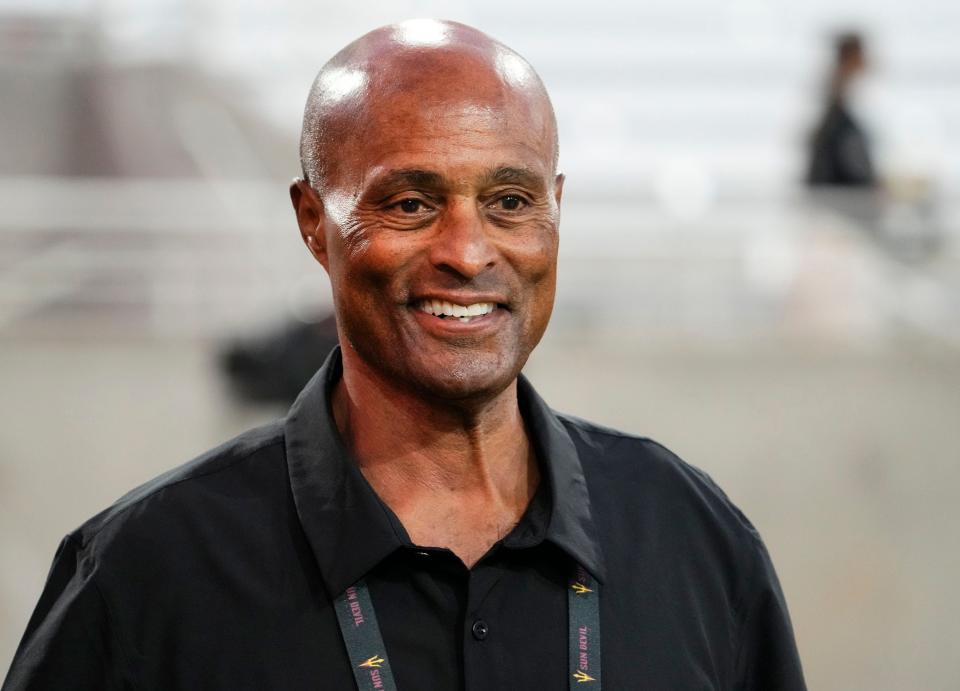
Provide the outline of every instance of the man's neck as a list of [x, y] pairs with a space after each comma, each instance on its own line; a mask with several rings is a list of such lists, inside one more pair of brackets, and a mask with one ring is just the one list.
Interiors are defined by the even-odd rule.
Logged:
[[402, 522], [416, 545], [451, 548], [469, 568], [512, 528], [527, 507], [539, 481], [537, 463], [520, 414], [515, 381], [491, 400], [464, 406], [426, 399], [417, 393], [399, 389], [363, 365], [349, 367], [345, 361], [343, 377], [333, 392], [333, 409], [337, 427], [372, 487]]

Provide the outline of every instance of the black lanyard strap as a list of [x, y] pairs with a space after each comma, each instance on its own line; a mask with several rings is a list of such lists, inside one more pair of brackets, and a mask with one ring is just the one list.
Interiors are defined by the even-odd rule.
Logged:
[[[361, 579], [336, 599], [335, 608], [341, 632], [359, 691], [397, 691], [384, 643], [365, 581]], [[569, 688], [601, 690], [601, 651], [599, 597], [599, 584], [579, 564], [568, 588]]]
[[568, 624], [570, 687], [589, 684], [582, 688], [601, 689], [601, 649], [599, 599], [599, 585], [579, 564], [568, 590]]
[[396, 691], [396, 687], [368, 588], [362, 579], [348, 589], [335, 602], [335, 607], [342, 636], [346, 646], [357, 685], [358, 691]]

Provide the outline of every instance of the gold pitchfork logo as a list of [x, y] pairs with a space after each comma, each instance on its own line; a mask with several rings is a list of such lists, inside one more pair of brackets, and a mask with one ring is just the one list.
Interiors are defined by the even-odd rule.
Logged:
[[360, 663], [359, 667], [372, 668], [379, 668], [386, 661], [378, 655], [373, 655], [364, 662]]

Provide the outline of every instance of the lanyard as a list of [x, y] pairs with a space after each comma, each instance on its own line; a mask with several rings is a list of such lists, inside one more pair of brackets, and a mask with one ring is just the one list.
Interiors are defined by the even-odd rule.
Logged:
[[[397, 691], [386, 650], [366, 583], [362, 578], [336, 599], [335, 608], [342, 636], [347, 649], [358, 691]], [[578, 565], [568, 587], [569, 687], [596, 690], [601, 689], [601, 650], [599, 606], [599, 586], [586, 570]]]

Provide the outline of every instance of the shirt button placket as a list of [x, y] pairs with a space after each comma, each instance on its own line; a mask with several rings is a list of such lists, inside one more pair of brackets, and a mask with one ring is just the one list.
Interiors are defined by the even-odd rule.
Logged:
[[463, 658], [464, 662], [464, 691], [487, 691], [498, 686], [495, 682], [498, 675], [497, 663], [498, 653], [497, 646], [498, 638], [493, 630], [496, 623], [487, 616], [492, 612], [485, 596], [489, 592], [491, 579], [495, 576], [488, 565], [481, 565], [470, 572], [468, 580], [466, 618], [464, 622]]

